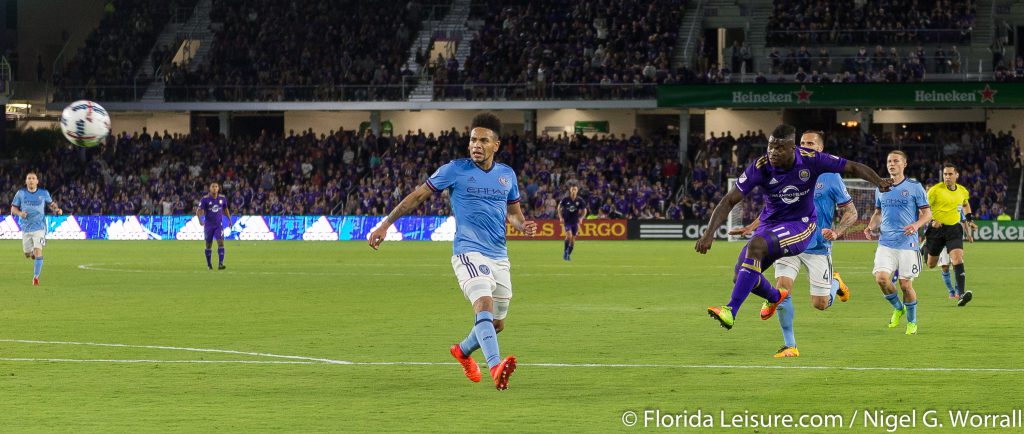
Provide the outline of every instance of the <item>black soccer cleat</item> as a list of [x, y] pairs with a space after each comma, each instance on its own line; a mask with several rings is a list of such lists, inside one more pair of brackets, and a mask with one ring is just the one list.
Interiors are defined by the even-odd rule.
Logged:
[[221, 264], [219, 265], [218, 266], [218, 270], [225, 270], [227, 267], [225, 265]]
[[960, 297], [959, 301], [957, 302], [957, 306], [961, 307], [965, 306], [972, 300], [973, 296], [972, 291], [967, 290]]

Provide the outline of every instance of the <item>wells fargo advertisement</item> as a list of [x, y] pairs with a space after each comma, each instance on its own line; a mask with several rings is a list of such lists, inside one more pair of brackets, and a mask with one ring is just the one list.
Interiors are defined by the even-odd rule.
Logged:
[[[577, 239], [584, 240], [627, 240], [627, 220], [614, 219], [594, 219], [592, 220], [584, 220], [579, 229]], [[543, 220], [535, 220], [538, 226], [537, 236], [531, 238], [513, 228], [510, 224], [506, 223], [507, 239], [512, 240], [530, 239], [541, 240], [564, 240], [565, 234], [562, 224], [556, 219], [547, 219]]]

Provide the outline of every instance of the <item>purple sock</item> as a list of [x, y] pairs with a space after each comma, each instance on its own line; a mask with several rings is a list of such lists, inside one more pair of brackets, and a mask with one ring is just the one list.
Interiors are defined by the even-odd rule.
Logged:
[[732, 309], [732, 313], [735, 317], [741, 305], [755, 287], [759, 286], [762, 280], [765, 280], [761, 274], [759, 261], [745, 257], [737, 274], [736, 280], [730, 301], [728, 305]]
[[205, 249], [204, 254], [205, 252], [206, 261], [208, 265], [208, 267], [211, 267], [212, 269], [211, 256], [211, 249]]
[[221, 246], [218, 250], [219, 265], [223, 265], [224, 258], [225, 254], [225, 249]]
[[752, 293], [764, 298], [773, 304], [778, 301], [781, 295], [780, 291], [772, 286], [768, 280], [762, 274], [758, 285], [753, 288]]

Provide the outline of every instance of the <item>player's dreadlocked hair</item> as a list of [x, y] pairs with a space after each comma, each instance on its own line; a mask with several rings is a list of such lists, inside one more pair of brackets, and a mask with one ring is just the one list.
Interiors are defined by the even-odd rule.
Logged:
[[489, 129], [497, 136], [500, 137], [501, 133], [501, 127], [502, 127], [500, 119], [492, 113], [488, 112], [478, 114], [474, 117], [471, 123], [471, 129], [479, 127]]
[[775, 140], [788, 140], [795, 141], [795, 133], [796, 131], [794, 127], [787, 124], [779, 124], [773, 131], [771, 135]]

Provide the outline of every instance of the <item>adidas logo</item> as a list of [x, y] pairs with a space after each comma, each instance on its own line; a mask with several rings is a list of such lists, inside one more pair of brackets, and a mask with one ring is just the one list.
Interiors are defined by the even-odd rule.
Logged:
[[770, 182], [769, 184], [772, 185], [779, 183], [779, 181], [775, 178], [773, 177]]
[[471, 176], [470, 178], [469, 176], [468, 182], [474, 183], [476, 182], [475, 178]]

